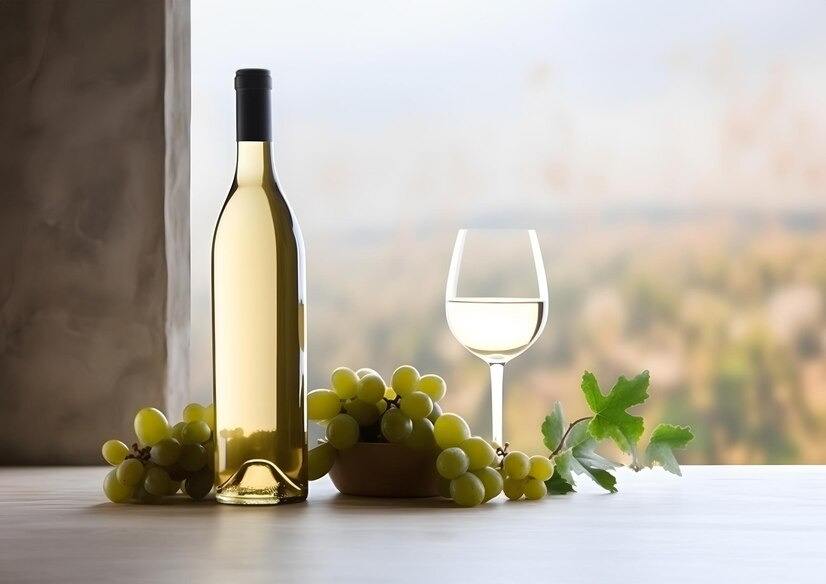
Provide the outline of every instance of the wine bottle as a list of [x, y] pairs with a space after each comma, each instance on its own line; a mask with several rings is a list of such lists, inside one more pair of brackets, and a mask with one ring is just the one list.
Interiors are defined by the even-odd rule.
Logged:
[[272, 79], [268, 69], [240, 69], [235, 76], [236, 104], [237, 161], [235, 177], [215, 228], [212, 252], [212, 296], [214, 399], [216, 414], [215, 467], [218, 502], [234, 504], [278, 504], [305, 500], [308, 492], [307, 459], [305, 317], [305, 275], [303, 241], [298, 223], [279, 186], [272, 159], [271, 102]]

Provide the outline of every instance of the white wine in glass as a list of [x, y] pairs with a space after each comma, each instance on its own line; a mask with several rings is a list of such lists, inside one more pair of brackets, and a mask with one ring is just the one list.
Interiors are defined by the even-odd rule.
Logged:
[[449, 326], [454, 336], [464, 347], [489, 365], [491, 377], [491, 440], [503, 446], [503, 387], [504, 365], [532, 345], [542, 332], [547, 318], [548, 293], [543, 261], [535, 230], [470, 230], [459, 230], [454, 248], [446, 290], [446, 313]]

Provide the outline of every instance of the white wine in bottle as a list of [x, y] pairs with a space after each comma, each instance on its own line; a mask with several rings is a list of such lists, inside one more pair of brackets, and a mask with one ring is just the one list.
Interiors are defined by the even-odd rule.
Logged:
[[216, 412], [215, 465], [218, 502], [233, 504], [278, 504], [306, 500], [308, 490], [307, 463], [305, 320], [305, 272], [302, 236], [295, 217], [281, 191], [273, 165], [271, 125], [271, 74], [265, 69], [241, 69], [235, 76], [236, 103], [237, 157], [236, 174], [215, 228], [212, 253], [212, 289], [214, 400]]

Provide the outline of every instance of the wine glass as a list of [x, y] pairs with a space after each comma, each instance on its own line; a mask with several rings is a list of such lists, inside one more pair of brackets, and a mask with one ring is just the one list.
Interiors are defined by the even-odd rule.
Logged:
[[540, 335], [547, 319], [548, 294], [545, 270], [535, 230], [487, 229], [461, 229], [457, 235], [448, 276], [445, 301], [447, 321], [453, 335], [466, 349], [489, 364], [491, 380], [491, 436], [494, 443], [503, 446], [503, 381], [505, 364], [525, 351]]

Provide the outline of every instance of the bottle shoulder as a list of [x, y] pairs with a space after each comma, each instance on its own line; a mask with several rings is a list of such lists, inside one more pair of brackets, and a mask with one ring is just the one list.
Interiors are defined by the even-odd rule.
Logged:
[[276, 182], [269, 184], [240, 184], [234, 181], [230, 188], [229, 192], [222, 208], [221, 215], [236, 208], [262, 207], [266, 206], [273, 215], [293, 214], [291, 209], [282, 191]]
[[301, 232], [296, 218], [290, 206], [276, 183], [270, 185], [264, 184], [240, 184], [233, 182], [227, 197], [219, 214], [214, 233], [216, 239], [222, 231], [230, 230], [234, 232], [256, 225], [258, 229], [264, 228], [265, 224], [269, 226], [279, 238], [284, 237], [299, 239], [298, 245], [303, 246]]

